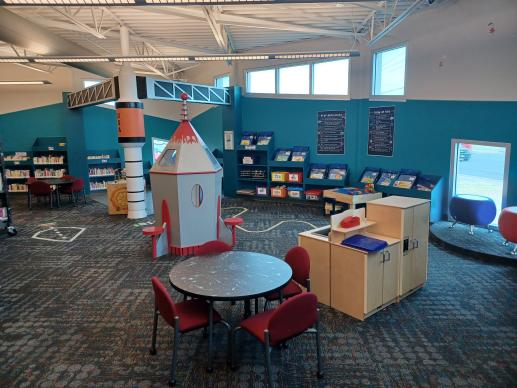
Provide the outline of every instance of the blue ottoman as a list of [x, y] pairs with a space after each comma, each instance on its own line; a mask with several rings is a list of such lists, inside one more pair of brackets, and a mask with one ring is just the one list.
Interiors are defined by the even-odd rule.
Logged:
[[[450, 201], [449, 210], [451, 217], [455, 220], [451, 226], [451, 229], [458, 222], [470, 225], [470, 229], [469, 234], [473, 234], [475, 225], [487, 226], [495, 219], [496, 213], [496, 206], [493, 200], [490, 198], [482, 196], [462, 194], [454, 196]], [[491, 232], [490, 228], [487, 229]]]

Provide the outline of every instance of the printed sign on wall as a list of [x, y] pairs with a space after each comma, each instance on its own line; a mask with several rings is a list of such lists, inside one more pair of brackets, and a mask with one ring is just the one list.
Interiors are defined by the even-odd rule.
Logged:
[[226, 130], [228, 131], [224, 131], [224, 150], [234, 150], [234, 132], [230, 130]]
[[368, 143], [368, 155], [377, 156], [393, 156], [394, 142], [394, 122], [395, 106], [390, 107], [375, 107], [369, 108]]
[[317, 154], [344, 154], [345, 150], [345, 119], [346, 111], [323, 111], [318, 113], [317, 137]]

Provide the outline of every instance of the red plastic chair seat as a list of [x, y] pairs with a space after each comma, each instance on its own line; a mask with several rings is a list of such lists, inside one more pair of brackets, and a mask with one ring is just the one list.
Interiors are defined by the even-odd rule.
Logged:
[[512, 207], [508, 207], [502, 210], [498, 221], [499, 231], [503, 238], [510, 242], [517, 243], [517, 206]]
[[[302, 289], [295, 281], [291, 280], [282, 290], [283, 298], [289, 298], [302, 293], [303, 291]], [[265, 296], [266, 299], [270, 301], [279, 300], [280, 298], [280, 292], [276, 292], [272, 293]]]
[[[271, 317], [275, 312], [274, 308], [273, 310], [268, 310], [264, 312], [255, 315], [242, 321], [240, 324], [241, 327], [257, 338], [260, 342], [264, 343], [264, 332], [268, 327]], [[274, 346], [278, 344], [272, 343], [270, 345]]]
[[160, 226], [151, 226], [143, 228], [142, 233], [143, 231], [143, 235], [150, 236], [156, 236], [161, 234], [164, 232], [164, 228]]
[[[177, 312], [180, 318], [180, 326], [179, 328], [180, 332], [186, 332], [209, 326], [209, 305], [206, 301], [198, 299], [193, 299], [191, 300], [187, 300], [176, 304]], [[213, 310], [213, 324], [217, 323], [222, 320], [220, 314], [215, 310]]]
[[224, 221], [225, 225], [229, 226], [233, 226], [242, 225], [244, 221], [242, 220], [244, 219], [237, 217], [233, 217], [235, 218], [228, 218], [224, 219]]

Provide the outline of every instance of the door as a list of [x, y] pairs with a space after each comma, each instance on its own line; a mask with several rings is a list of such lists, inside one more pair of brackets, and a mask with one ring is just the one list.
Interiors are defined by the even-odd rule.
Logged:
[[389, 247], [385, 250], [383, 266], [383, 273], [382, 304], [388, 303], [397, 297], [397, 274], [399, 254], [399, 245], [398, 243]]
[[429, 219], [430, 207], [429, 203], [417, 206], [412, 209], [413, 217], [412, 246], [413, 248], [411, 252], [411, 279], [410, 284], [412, 289], [419, 286], [425, 282], [427, 278], [428, 252], [429, 226]]
[[496, 225], [500, 211], [506, 206], [506, 200], [508, 181], [509, 162], [511, 149], [511, 143], [506, 143], [484, 142], [478, 141], [453, 139], [451, 147], [451, 166], [449, 200], [453, 195], [464, 194], [479, 195], [488, 197], [494, 200], [496, 205], [497, 213], [492, 225]]

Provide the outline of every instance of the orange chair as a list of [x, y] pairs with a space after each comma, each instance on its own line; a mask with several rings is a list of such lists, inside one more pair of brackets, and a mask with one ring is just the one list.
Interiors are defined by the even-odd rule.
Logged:
[[[151, 356], [156, 354], [156, 341], [158, 322], [158, 315], [161, 315], [168, 324], [174, 328], [174, 334], [173, 351], [169, 383], [169, 387], [176, 385], [176, 372], [178, 348], [180, 335], [197, 329], [209, 327], [209, 310], [210, 306], [206, 301], [198, 299], [193, 299], [177, 303], [174, 302], [167, 290], [157, 277], [152, 277], [151, 281], [153, 286], [155, 297], [154, 315], [152, 341], [150, 352]], [[221, 318], [220, 314], [214, 308], [213, 313], [213, 322], [225, 325], [229, 334], [231, 329], [229, 324]]]
[[232, 330], [230, 346], [231, 367], [235, 369], [235, 341], [236, 333], [242, 329], [251, 334], [263, 344], [263, 348], [265, 360], [267, 381], [269, 387], [273, 387], [273, 381], [270, 355], [271, 347], [278, 346], [293, 338], [305, 333], [312, 333], [316, 335], [317, 369], [317, 378], [323, 378], [320, 346], [319, 327], [319, 312], [317, 306], [317, 298], [315, 294], [309, 292], [295, 296], [281, 304], [276, 309], [266, 311], [248, 318], [241, 322], [240, 326]]

